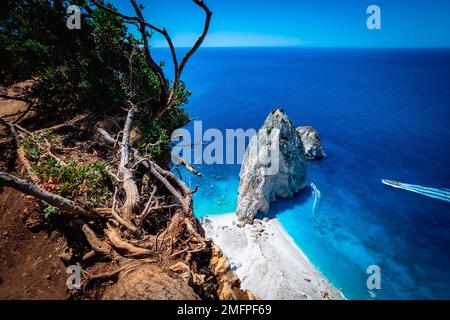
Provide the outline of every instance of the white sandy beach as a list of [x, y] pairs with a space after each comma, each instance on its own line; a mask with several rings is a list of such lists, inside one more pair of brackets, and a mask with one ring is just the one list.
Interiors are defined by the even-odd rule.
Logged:
[[208, 237], [212, 238], [229, 258], [231, 266], [241, 279], [243, 289], [248, 289], [267, 300], [280, 299], [311, 299], [315, 300], [328, 299], [343, 299], [342, 295], [323, 275], [318, 272], [276, 219], [266, 221], [256, 220], [253, 225], [247, 225], [242, 228], [236, 227], [236, 214], [226, 214], [203, 217], [201, 221]]

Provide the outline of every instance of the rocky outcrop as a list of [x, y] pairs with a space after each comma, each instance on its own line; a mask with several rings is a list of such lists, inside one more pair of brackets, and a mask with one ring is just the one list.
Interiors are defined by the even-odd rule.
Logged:
[[302, 126], [297, 128], [297, 131], [300, 137], [305, 153], [305, 157], [310, 160], [315, 160], [324, 158], [325, 154], [323, 150], [320, 138], [316, 129], [310, 126]]
[[238, 276], [231, 269], [228, 257], [224, 255], [221, 249], [218, 246], [214, 245], [212, 247], [212, 255], [211, 259], [210, 266], [215, 276], [218, 281], [219, 287], [218, 292], [218, 296], [220, 300], [261, 300], [261, 298], [248, 290], [242, 290], [240, 280]]
[[282, 109], [275, 109], [268, 117], [260, 130], [252, 139], [246, 152], [241, 169], [237, 213], [238, 219], [246, 223], [251, 223], [257, 213], [268, 213], [270, 202], [278, 198], [290, 198], [305, 186], [306, 178], [306, 160], [304, 156], [304, 149], [300, 138], [290, 119]]

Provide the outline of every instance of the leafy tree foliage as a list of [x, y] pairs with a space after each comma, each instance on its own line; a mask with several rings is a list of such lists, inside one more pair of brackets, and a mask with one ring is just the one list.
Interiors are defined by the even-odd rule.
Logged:
[[[130, 99], [142, 109], [139, 128], [142, 132], [141, 139], [138, 143], [141, 150], [159, 153], [166, 150], [171, 131], [187, 123], [190, 119], [180, 106], [187, 102], [189, 94], [183, 83], [178, 90], [176, 111], [170, 112], [159, 119], [153, 119], [154, 104], [161, 90], [160, 83], [154, 73], [145, 62], [141, 39], [136, 39], [121, 18], [94, 6], [89, 6], [85, 0], [22, 0], [8, 1], [1, 3], [0, 16], [0, 85], [6, 87], [24, 80], [34, 79], [29, 86], [23, 89], [22, 97], [32, 101], [35, 106], [45, 111], [74, 109], [80, 112], [91, 111], [99, 113], [115, 114], [120, 113], [126, 99]], [[82, 9], [81, 29], [67, 29], [66, 24], [68, 16], [65, 9], [72, 4], [79, 5]], [[146, 146], [161, 140], [161, 146], [146, 150]]]

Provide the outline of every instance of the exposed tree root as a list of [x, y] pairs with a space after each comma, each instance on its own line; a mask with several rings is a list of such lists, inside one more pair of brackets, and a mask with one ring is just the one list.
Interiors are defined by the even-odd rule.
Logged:
[[[13, 188], [46, 202], [51, 205], [61, 209], [79, 227], [89, 246], [82, 255], [81, 263], [98, 260], [110, 262], [120, 266], [111, 271], [96, 273], [86, 272], [86, 289], [92, 281], [96, 283], [116, 278], [120, 281], [131, 281], [126, 274], [131, 273], [141, 276], [148, 276], [149, 272], [141, 270], [153, 264], [164, 265], [167, 270], [172, 270], [167, 263], [181, 263], [190, 270], [182, 276], [200, 297], [214, 299], [223, 295], [225, 289], [228, 298], [249, 298], [241, 290], [220, 279], [214, 273], [212, 240], [206, 239], [193, 213], [193, 191], [189, 188], [171, 172], [162, 168], [149, 157], [142, 156], [137, 149], [130, 146], [130, 134], [137, 107], [130, 102], [127, 102], [128, 113], [122, 128], [115, 134], [110, 133], [104, 128], [98, 128], [99, 137], [110, 146], [109, 169], [114, 193], [111, 206], [106, 208], [84, 208], [73, 201], [39, 187], [39, 179], [32, 179], [34, 184], [0, 171], [0, 184]], [[17, 128], [26, 134], [35, 134], [11, 125], [12, 132]], [[50, 142], [46, 142], [48, 151], [52, 151]], [[119, 130], [117, 120], [114, 126]], [[34, 171], [29, 170], [31, 178]], [[60, 161], [60, 165], [64, 166], [65, 162]], [[26, 163], [26, 155], [24, 159], [21, 163]], [[167, 279], [164, 283], [173, 283]], [[150, 279], [142, 279], [145, 283]], [[190, 294], [185, 297], [193, 298]], [[55, 126], [49, 129], [60, 128]]]
[[82, 226], [82, 230], [93, 250], [98, 253], [107, 256], [111, 256], [113, 255], [113, 251], [111, 247], [103, 241], [99, 240], [97, 236], [87, 224], [83, 223]]
[[116, 230], [115, 231], [110, 225], [105, 231], [108, 238], [115, 250], [125, 257], [132, 257], [136, 258], [143, 257], [147, 257], [151, 255], [153, 251], [143, 248], [137, 247], [122, 239], [118, 234]]

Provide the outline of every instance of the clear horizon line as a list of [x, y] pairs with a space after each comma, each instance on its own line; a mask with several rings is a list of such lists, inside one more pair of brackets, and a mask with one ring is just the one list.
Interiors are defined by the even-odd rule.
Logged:
[[[326, 49], [450, 49], [450, 46], [429, 46], [425, 47], [417, 46], [311, 46], [279, 45], [270, 46], [266, 45], [262, 45], [258, 46], [202, 46], [199, 48], [302, 48], [309, 49], [307, 48]], [[169, 49], [169, 46], [152, 46], [151, 48], [165, 49]], [[187, 46], [175, 46], [174, 49], [181, 49], [192, 48]]]

